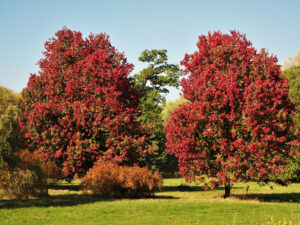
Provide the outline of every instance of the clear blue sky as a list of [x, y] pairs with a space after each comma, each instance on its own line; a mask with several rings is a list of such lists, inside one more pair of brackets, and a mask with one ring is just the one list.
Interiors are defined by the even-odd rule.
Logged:
[[[30, 73], [36, 73], [38, 69], [36, 63], [42, 56], [44, 42], [53, 36], [55, 32], [65, 26], [74, 30], [80, 31], [84, 34], [105, 32], [109, 34], [113, 45], [126, 54], [128, 61], [136, 65], [135, 71], [139, 71], [144, 66], [136, 60], [143, 49], [167, 49], [170, 63], [179, 63], [183, 58], [185, 53], [193, 53], [198, 36], [209, 31], [220, 30], [226, 33], [231, 29], [235, 29], [247, 35], [257, 49], [264, 48], [268, 49], [270, 53], [277, 55], [280, 64], [289, 56], [294, 56], [300, 48], [300, 1], [294, 0], [262, 0], [258, 1], [252, 0], [229, 1], [179, 0], [109, 0], [90, 1], [70, 0], [31, 0], [0, 0], [0, 84], [18, 92], [22, 90], [27, 84]], [[172, 90], [167, 99], [175, 99], [178, 95], [178, 91]]]

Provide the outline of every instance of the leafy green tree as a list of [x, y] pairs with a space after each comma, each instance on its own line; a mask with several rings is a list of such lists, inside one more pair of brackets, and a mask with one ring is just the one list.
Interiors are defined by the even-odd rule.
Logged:
[[24, 147], [23, 139], [21, 135], [21, 130], [19, 126], [19, 117], [20, 113], [19, 100], [20, 95], [4, 87], [0, 86], [0, 188], [3, 194], [20, 198], [27, 198], [33, 195], [47, 195], [47, 185], [46, 178], [43, 171], [42, 165], [34, 158], [26, 158], [21, 154], [25, 151], [21, 151]]
[[172, 101], [168, 101], [163, 107], [163, 109], [161, 115], [164, 122], [165, 125], [170, 117], [172, 112], [179, 107], [179, 106], [188, 102], [189, 101], [182, 96], [179, 97], [179, 98]]
[[[300, 49], [298, 52], [295, 57], [290, 57], [286, 60], [284, 62], [282, 66], [282, 75], [288, 79], [289, 89], [289, 94], [292, 100], [296, 106], [296, 113], [294, 117], [295, 122], [297, 125], [298, 131], [298, 136], [299, 138], [300, 126]], [[290, 162], [286, 169], [286, 172], [281, 177], [285, 180], [300, 181], [300, 155], [298, 155]]]
[[167, 50], [160, 50], [155, 49], [151, 50], [144, 50], [138, 60], [145, 63], [148, 63], [148, 66], [133, 76], [134, 78], [135, 86], [141, 94], [140, 103], [142, 114], [139, 119], [143, 124], [151, 128], [152, 132], [149, 138], [152, 144], [152, 147], [157, 150], [151, 155], [147, 155], [141, 158], [141, 161], [151, 169], [158, 169], [163, 172], [175, 172], [177, 169], [177, 161], [173, 155], [165, 152], [165, 145], [166, 137], [163, 128], [163, 119], [161, 118], [162, 106], [166, 101], [165, 98], [165, 94], [169, 93], [168, 86], [179, 88], [179, 79], [181, 75], [178, 65], [170, 64], [168, 63]]
[[289, 57], [285, 60], [284, 61], [282, 67], [283, 70], [285, 70], [295, 66], [297, 67], [298, 66], [299, 68], [300, 64], [300, 50], [299, 50], [296, 55], [297, 56], [292, 57], [292, 56]]
[[4, 87], [0, 86], [0, 168], [5, 163], [7, 163], [9, 167], [13, 165], [15, 160], [14, 153], [22, 147], [22, 141], [20, 135], [20, 130], [18, 125], [18, 121], [19, 109], [18, 102], [19, 96], [12, 91]]
[[288, 79], [289, 87], [289, 94], [296, 106], [296, 110], [295, 121], [298, 127], [298, 131], [300, 128], [300, 50], [294, 58], [289, 58], [289, 60], [285, 61], [285, 62], [283, 66], [282, 75]]

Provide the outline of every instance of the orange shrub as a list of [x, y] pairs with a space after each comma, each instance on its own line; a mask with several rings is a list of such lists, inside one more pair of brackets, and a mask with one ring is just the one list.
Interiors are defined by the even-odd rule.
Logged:
[[110, 162], [100, 160], [95, 163], [94, 168], [91, 168], [83, 179], [81, 184], [83, 190], [88, 191], [86, 190], [92, 191], [93, 194], [103, 197], [140, 197], [152, 195], [154, 191], [161, 190], [162, 186], [162, 177], [158, 172], [154, 172], [154, 173], [145, 167], [143, 168], [136, 166], [131, 167], [127, 166], [120, 166]]
[[134, 167], [121, 167], [121, 186], [124, 190], [125, 188], [126, 196], [138, 197], [147, 196], [148, 196], [154, 193], [154, 191], [157, 191], [162, 189], [162, 176], [156, 170], [154, 173], [146, 167], [141, 168], [137, 166], [132, 166]]
[[94, 195], [96, 195], [104, 197], [111, 197], [120, 195], [120, 187], [118, 166], [110, 162], [101, 161], [97, 161], [99, 162], [96, 162], [93, 168], [91, 168], [83, 179], [81, 184], [83, 190], [90, 190], [92, 191]]

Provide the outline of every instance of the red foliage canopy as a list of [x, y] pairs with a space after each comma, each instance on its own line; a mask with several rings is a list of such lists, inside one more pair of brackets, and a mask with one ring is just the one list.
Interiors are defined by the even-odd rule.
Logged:
[[165, 128], [167, 135], [167, 150], [175, 154], [179, 159], [180, 173], [184, 175], [187, 180], [193, 180], [197, 177], [201, 179], [203, 174], [210, 178], [209, 185], [213, 188], [217, 185], [230, 185], [234, 182], [252, 179], [263, 182], [268, 180], [271, 173], [276, 175], [282, 171], [292, 153], [290, 142], [293, 138], [294, 123], [291, 117], [294, 112], [294, 107], [289, 98], [287, 80], [280, 77], [280, 67], [275, 56], [269, 56], [264, 49], [259, 52], [255, 50], [250, 42], [242, 35], [232, 30], [231, 34], [223, 34], [219, 32], [210, 33], [206, 36], [200, 36], [197, 44], [198, 50], [192, 54], [187, 54], [181, 63], [185, 68], [185, 73], [189, 76], [181, 82], [184, 97], [190, 101], [174, 111]]
[[132, 163], [136, 161], [140, 153], [144, 151], [145, 138], [139, 123], [135, 120], [138, 110], [138, 93], [131, 87], [128, 75], [132, 71], [133, 65], [128, 64], [123, 54], [118, 52], [110, 43], [108, 36], [104, 34], [92, 35], [83, 40], [81, 33], [64, 28], [56, 33], [56, 37], [49, 40], [45, 44], [44, 58], [39, 61], [40, 70], [38, 75], [32, 73], [27, 86], [22, 93], [23, 98], [21, 104], [23, 111], [20, 122], [29, 150], [38, 150], [45, 160], [52, 160], [61, 165], [66, 173], [82, 173], [88, 170], [99, 157], [118, 163]]

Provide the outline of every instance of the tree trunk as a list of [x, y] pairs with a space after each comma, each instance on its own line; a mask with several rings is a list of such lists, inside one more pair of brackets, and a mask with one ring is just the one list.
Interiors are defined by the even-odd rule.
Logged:
[[231, 188], [230, 184], [225, 184], [225, 191], [224, 198], [226, 198], [230, 196], [230, 192]]

